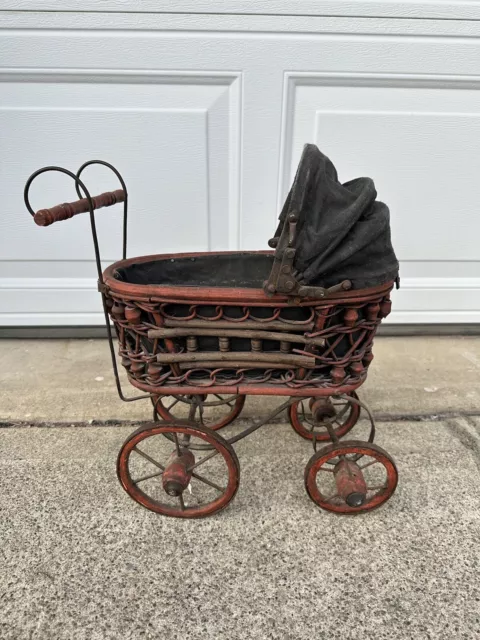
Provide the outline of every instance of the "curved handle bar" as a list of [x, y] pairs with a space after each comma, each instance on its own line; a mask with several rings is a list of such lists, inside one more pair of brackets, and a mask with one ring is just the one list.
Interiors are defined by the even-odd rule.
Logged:
[[[89, 205], [92, 204], [92, 211], [94, 207], [92, 199], [84, 183], [72, 172], [64, 168], [56, 166], [47, 166], [35, 171], [27, 180], [24, 190], [24, 201], [27, 209], [33, 218], [36, 214], [30, 204], [29, 197], [29, 192], [32, 182], [40, 175], [47, 172], [54, 171], [66, 174], [74, 180], [80, 198], [82, 197], [79, 192], [79, 188], [83, 189], [85, 199]], [[86, 210], [89, 211], [90, 207]]]
[[[110, 169], [117, 177], [121, 185], [124, 194], [123, 229], [122, 259], [126, 259], [127, 249], [127, 229], [128, 207], [128, 194], [125, 182], [119, 171], [111, 164], [102, 160], [91, 160], [84, 163], [77, 172], [76, 176], [79, 181], [81, 173], [89, 166], [95, 164], [104, 166]], [[76, 182], [76, 189], [78, 197], [81, 198], [82, 196], [79, 189], [79, 183]], [[112, 193], [117, 193], [116, 191]]]
[[94, 202], [88, 190], [83, 182], [72, 172], [64, 168], [56, 166], [48, 166], [38, 170], [31, 175], [27, 181], [24, 191], [24, 196], [25, 204], [30, 214], [35, 218], [35, 214], [29, 202], [29, 190], [34, 179], [40, 175], [47, 172], [54, 171], [62, 173], [72, 178], [75, 182], [77, 189], [81, 188], [86, 196], [84, 200], [88, 206], [87, 210], [90, 214], [90, 220], [95, 253], [97, 270], [99, 281], [102, 285], [103, 283], [102, 268], [95, 222], [94, 209]]

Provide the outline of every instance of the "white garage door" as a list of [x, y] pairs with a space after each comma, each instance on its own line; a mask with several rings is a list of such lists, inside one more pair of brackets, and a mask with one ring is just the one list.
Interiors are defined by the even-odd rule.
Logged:
[[[93, 0], [80, 2], [0, 1], [0, 114], [2, 214], [0, 218], [0, 324], [5, 326], [94, 325], [102, 322], [88, 221], [84, 215], [43, 230], [33, 224], [23, 205], [23, 184], [30, 173], [44, 165], [59, 164], [75, 171], [86, 159], [101, 158], [116, 164], [126, 178], [131, 199], [129, 256], [173, 251], [265, 248], [304, 142], [315, 142], [335, 161], [342, 181], [364, 174], [374, 177], [380, 197], [391, 205], [394, 245], [401, 262], [402, 290], [395, 295], [393, 323], [471, 323], [480, 321], [480, 218], [477, 186], [480, 175], [480, 8], [477, 3], [392, 2], [297, 0], [165, 1]], [[38, 180], [31, 191], [34, 209], [76, 199], [67, 177], [49, 175]], [[99, 235], [105, 264], [121, 257], [121, 209], [98, 212]], [[117, 187], [106, 171], [98, 169], [84, 175], [92, 194]]]

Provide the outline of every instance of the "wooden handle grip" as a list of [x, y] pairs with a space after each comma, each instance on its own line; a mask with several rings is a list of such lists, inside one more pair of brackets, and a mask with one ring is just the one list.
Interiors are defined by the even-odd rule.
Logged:
[[[89, 211], [89, 204], [87, 198], [83, 198], [74, 202], [61, 204], [48, 209], [42, 209], [36, 212], [34, 216], [35, 223], [40, 226], [48, 226], [56, 222], [68, 219], [76, 215]], [[106, 192], [92, 198], [93, 208], [98, 209], [116, 204], [125, 200], [125, 194], [124, 190], [120, 189], [110, 192]]]

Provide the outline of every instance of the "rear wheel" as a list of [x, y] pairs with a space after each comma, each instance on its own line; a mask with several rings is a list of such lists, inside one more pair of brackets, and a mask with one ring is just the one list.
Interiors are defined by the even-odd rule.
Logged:
[[173, 422], [180, 419], [193, 421], [200, 425], [216, 431], [233, 422], [240, 414], [245, 403], [245, 395], [206, 394], [196, 395], [156, 396], [151, 400], [154, 406], [154, 419], [160, 418], [168, 422]]
[[298, 434], [309, 441], [314, 439], [318, 442], [331, 442], [331, 438], [326, 426], [330, 425], [337, 437], [342, 439], [355, 425], [360, 417], [361, 407], [358, 403], [358, 395], [354, 392], [341, 396], [330, 396], [322, 398], [310, 398], [310, 400], [302, 400], [290, 405], [288, 414], [291, 425]]

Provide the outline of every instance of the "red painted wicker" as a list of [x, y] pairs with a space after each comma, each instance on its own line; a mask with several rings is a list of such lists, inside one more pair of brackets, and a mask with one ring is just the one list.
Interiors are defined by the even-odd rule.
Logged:
[[[380, 321], [390, 313], [390, 292], [394, 282], [366, 290], [334, 293], [326, 299], [305, 299], [294, 306], [287, 296], [276, 295], [269, 297], [259, 288], [172, 286], [134, 284], [118, 280], [114, 275], [121, 269], [133, 264], [182, 258], [197, 258], [206, 254], [191, 253], [148, 256], [116, 262], [104, 272], [105, 294], [109, 311], [117, 332], [120, 356], [132, 384], [142, 390], [157, 394], [192, 394], [207, 390], [213, 393], [257, 394], [291, 396], [320, 396], [351, 392], [364, 382], [372, 356], [373, 339]], [[232, 348], [236, 342], [243, 345], [240, 351]]]

